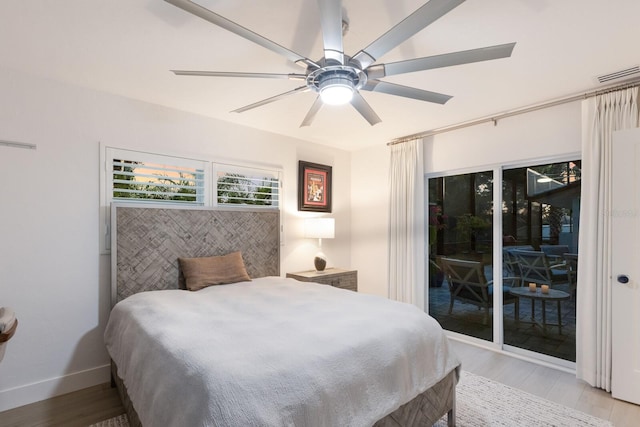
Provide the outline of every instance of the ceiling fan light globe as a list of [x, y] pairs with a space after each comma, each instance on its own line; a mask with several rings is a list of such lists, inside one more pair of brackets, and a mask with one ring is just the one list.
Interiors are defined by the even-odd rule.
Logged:
[[343, 105], [350, 102], [353, 97], [353, 90], [351, 87], [344, 85], [332, 85], [321, 90], [320, 95], [323, 103], [330, 105]]
[[342, 105], [350, 102], [353, 97], [354, 86], [352, 80], [343, 76], [327, 77], [320, 85], [319, 93], [323, 103], [330, 105]]

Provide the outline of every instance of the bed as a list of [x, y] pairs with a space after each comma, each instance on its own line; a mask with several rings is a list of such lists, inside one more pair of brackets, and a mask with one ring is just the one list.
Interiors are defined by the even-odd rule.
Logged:
[[[104, 340], [112, 360], [112, 378], [121, 395], [131, 426], [246, 426], [430, 426], [447, 413], [450, 426], [455, 424], [455, 393], [460, 363], [450, 349], [442, 331], [436, 321], [413, 306], [327, 286], [279, 277], [280, 226], [278, 212], [167, 208], [114, 205], [112, 212], [112, 309]], [[239, 253], [248, 279], [192, 291], [187, 290], [179, 258], [198, 259], [227, 256]]]

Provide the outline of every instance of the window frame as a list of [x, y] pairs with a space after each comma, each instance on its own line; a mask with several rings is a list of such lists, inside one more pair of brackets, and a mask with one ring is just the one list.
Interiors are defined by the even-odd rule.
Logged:
[[[275, 209], [280, 209], [281, 204], [282, 186], [282, 171], [276, 169], [257, 166], [249, 166], [245, 164], [213, 161], [212, 164], [212, 176], [211, 180], [212, 184], [212, 194], [211, 198], [212, 206], [239, 208]], [[268, 205], [264, 204], [234, 203], [220, 203], [218, 199], [218, 190], [219, 172], [243, 174], [249, 172], [256, 176], [268, 177], [269, 174], [273, 177], [276, 184], [275, 199], [273, 198], [274, 190], [270, 194], [272, 203]]]
[[[279, 210], [281, 217], [281, 236], [284, 231], [282, 219], [283, 167], [240, 161], [234, 161], [208, 158], [207, 156], [196, 158], [173, 154], [155, 153], [144, 150], [118, 147], [104, 143], [100, 143], [100, 242], [100, 254], [111, 254], [111, 238], [110, 234], [111, 222], [111, 207], [113, 203], [121, 203], [146, 205], [165, 205], [171, 207], [179, 207], [239, 209], [268, 209]], [[156, 199], [114, 198], [113, 159], [145, 162], [183, 167], [191, 167], [202, 170], [203, 184], [202, 188], [201, 199], [194, 202], [186, 202]], [[277, 196], [276, 205], [232, 204], [218, 204], [217, 199], [217, 171], [221, 169], [232, 170], [258, 171], [275, 177], [277, 181]]]
[[[205, 206], [208, 201], [210, 192], [208, 188], [209, 180], [207, 176], [208, 163], [204, 161], [189, 159], [186, 158], [153, 154], [131, 150], [115, 149], [107, 146], [106, 153], [106, 181], [109, 192], [108, 197], [113, 201], [131, 203], [161, 203], [186, 205]], [[167, 165], [171, 167], [176, 171], [180, 168], [192, 168], [198, 171], [202, 171], [202, 186], [195, 189], [202, 188], [201, 193], [196, 192], [195, 201], [191, 202], [182, 202], [174, 200], [168, 200], [148, 198], [136, 198], [114, 197], [114, 175], [113, 166], [116, 159], [128, 161], [138, 162], [155, 165]], [[139, 174], [141, 177], [145, 174]], [[158, 184], [162, 186], [165, 184]]]
[[[498, 163], [455, 169], [428, 172], [424, 173], [425, 186], [424, 203], [425, 209], [429, 209], [429, 189], [428, 184], [430, 179], [492, 171], [493, 175], [493, 206], [500, 206], [503, 198], [502, 186], [504, 170], [524, 168], [541, 164], [550, 164], [566, 162], [577, 160], [582, 160], [582, 152], [573, 152], [559, 155], [523, 159], [511, 162]], [[493, 299], [493, 341], [488, 341], [451, 331], [445, 330], [446, 334], [466, 342], [471, 342], [500, 351], [507, 351], [511, 354], [520, 355], [536, 360], [546, 362], [556, 366], [571, 369], [575, 369], [575, 362], [572, 362], [540, 353], [530, 356], [530, 352], [504, 343], [503, 321], [504, 317], [501, 292], [494, 292]], [[503, 222], [501, 209], [493, 209], [493, 286], [501, 289], [503, 285], [502, 269], [503, 265], [502, 252], [503, 244], [502, 240]], [[425, 279], [425, 307], [429, 307], [429, 290], [428, 283]], [[428, 261], [425, 265], [425, 278], [428, 278]], [[430, 247], [426, 245], [426, 258], [430, 256]], [[425, 238], [428, 243], [428, 234]]]

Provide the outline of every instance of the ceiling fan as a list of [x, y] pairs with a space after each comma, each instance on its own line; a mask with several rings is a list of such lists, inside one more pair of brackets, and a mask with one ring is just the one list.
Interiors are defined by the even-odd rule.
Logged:
[[292, 90], [234, 110], [239, 113], [270, 103], [294, 94], [311, 91], [319, 94], [300, 126], [309, 126], [323, 104], [344, 104], [349, 102], [372, 126], [382, 121], [361, 95], [360, 91], [372, 91], [439, 104], [445, 104], [452, 96], [382, 81], [383, 77], [450, 66], [509, 57], [515, 45], [511, 43], [383, 64], [374, 63], [382, 56], [465, 1], [461, 0], [430, 0], [369, 45], [352, 56], [346, 55], [343, 50], [343, 31], [342, 0], [317, 0], [319, 8], [324, 50], [324, 56], [316, 61], [309, 59], [278, 44], [190, 0], [164, 0], [169, 3], [270, 50], [305, 68], [305, 72], [284, 74], [272, 73], [230, 72], [172, 70], [176, 75], [199, 76], [291, 79], [303, 81], [303, 85]]

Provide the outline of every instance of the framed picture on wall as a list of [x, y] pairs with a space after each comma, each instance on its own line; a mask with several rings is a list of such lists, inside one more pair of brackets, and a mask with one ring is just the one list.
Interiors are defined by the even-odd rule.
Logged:
[[324, 165], [302, 161], [299, 161], [298, 192], [298, 211], [326, 212], [331, 212], [332, 206], [331, 199], [332, 201], [332, 167]]

